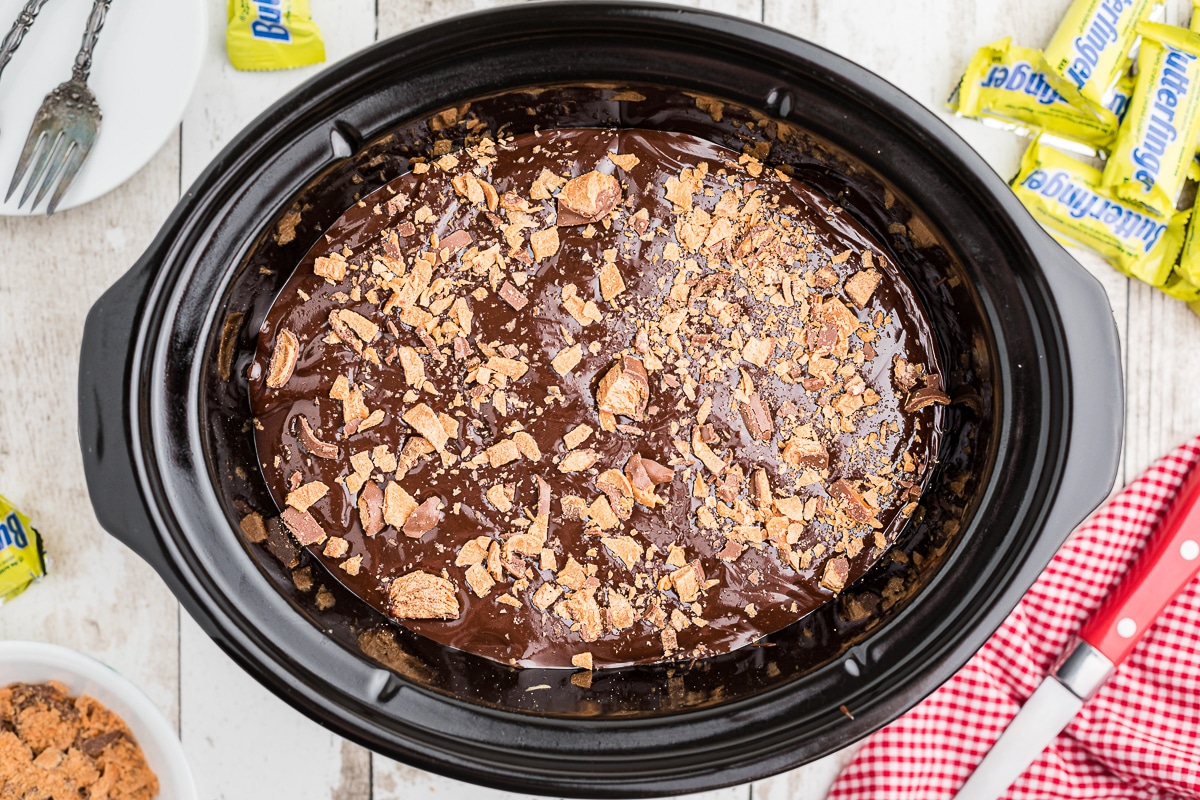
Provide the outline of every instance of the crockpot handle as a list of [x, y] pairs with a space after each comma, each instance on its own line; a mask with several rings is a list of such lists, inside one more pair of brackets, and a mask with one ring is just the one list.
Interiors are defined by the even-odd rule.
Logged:
[[[1066, 353], [1063, 366], [1070, 380], [1069, 432], [1066, 457], [1059, 490], [1047, 519], [1045, 528], [1056, 549], [1071, 531], [1108, 496], [1117, 475], [1123, 432], [1124, 400], [1119, 338], [1108, 297], [1101, 283], [1058, 243], [1046, 235], [1040, 259], [1058, 311]], [[1118, 369], [1106, 369], [1102, 365], [1117, 363]]]
[[131, 346], [146, 297], [157, 269], [158, 260], [152, 247], [133, 268], [105, 292], [89, 311], [85, 324], [80, 359], [78, 399], [79, 403], [79, 435], [87, 487], [95, 514], [104, 529], [131, 548], [165, 578], [169, 577], [171, 569], [142, 495], [132, 448], [131, 412], [133, 371]]

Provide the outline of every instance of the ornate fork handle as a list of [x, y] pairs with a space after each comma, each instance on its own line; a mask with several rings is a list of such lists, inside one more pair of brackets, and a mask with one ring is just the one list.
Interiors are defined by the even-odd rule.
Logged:
[[0, 73], [2, 73], [5, 67], [10, 60], [47, 0], [28, 0], [15, 21], [11, 29], [0, 44]]
[[73, 80], [85, 84], [89, 76], [92, 64], [92, 52], [98, 39], [99, 32], [103, 26], [111, 0], [95, 0], [88, 18], [80, 49], [76, 57], [72, 72]]

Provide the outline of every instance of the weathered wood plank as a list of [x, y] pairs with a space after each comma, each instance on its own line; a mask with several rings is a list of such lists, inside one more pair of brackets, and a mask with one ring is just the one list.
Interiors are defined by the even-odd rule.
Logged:
[[827, 795], [829, 788], [840, 772], [853, 757], [856, 747], [849, 747], [800, 768], [752, 784], [752, 800], [819, 800]]
[[[1129, 298], [1126, 371], [1126, 450], [1125, 479], [1130, 479], [1171, 448], [1200, 431], [1200, 346], [1200, 319], [1181, 303], [1132, 280]], [[1166, 22], [1173, 24], [1187, 24], [1192, 14], [1191, 2], [1171, 0], [1166, 5]]]
[[1183, 304], [1145, 286], [1134, 283], [1131, 295], [1128, 338], [1129, 344], [1126, 384], [1127, 408], [1127, 475], [1131, 478], [1172, 447], [1200, 432], [1200, 405], [1197, 401], [1200, 379], [1200, 319]]
[[5, 387], [0, 406], [0, 491], [28, 514], [41, 532], [51, 561], [46, 579], [0, 609], [0, 639], [24, 639], [59, 643], [99, 658], [140, 686], [169, 718], [178, 721], [178, 675], [177, 604], [168, 589], [147, 564], [100, 528], [87, 497], [77, 435], [77, 380], [79, 352], [86, 313], [101, 293], [130, 267], [152, 239], [173, 206], [177, 196], [178, 138], [174, 136], [134, 179], [97, 202], [47, 217], [0, 217], [0, 373]]
[[251, 798], [328, 798], [332, 800], [367, 800], [370, 796], [370, 757], [367, 751], [318, 726], [267, 691], [219, 649], [189, 616], [183, 613], [180, 624], [183, 743], [202, 798], [244, 800]]
[[342, 0], [336, 4], [318, 5], [314, 11], [326, 45], [327, 63], [298, 69], [260, 72], [241, 72], [231, 67], [225, 51], [225, 18], [223, 13], [210, 13], [210, 35], [203, 70], [184, 117], [182, 128], [182, 188], [186, 188], [231, 139], [244, 127], [286, 93], [332, 64], [372, 43], [375, 36], [375, 4], [373, 0]]

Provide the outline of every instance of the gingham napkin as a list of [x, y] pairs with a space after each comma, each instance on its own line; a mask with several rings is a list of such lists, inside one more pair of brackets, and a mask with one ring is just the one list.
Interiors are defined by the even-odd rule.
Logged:
[[[1162, 458], [1090, 518], [1070, 538], [999, 630], [960, 672], [917, 707], [869, 739], [834, 785], [829, 800], [933, 800], [952, 797], [1051, 667], [1072, 636], [1108, 594], [1162, 516], [1190, 469], [1200, 464], [1200, 436]], [[1195, 580], [1168, 607], [1121, 668], [1003, 796], [1012, 800], [1097, 800], [1176, 797], [1200, 798], [1200, 580]]]

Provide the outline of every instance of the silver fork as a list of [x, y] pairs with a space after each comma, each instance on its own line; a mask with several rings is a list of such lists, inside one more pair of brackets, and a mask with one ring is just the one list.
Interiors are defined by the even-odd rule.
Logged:
[[17, 207], [22, 207], [40, 181], [31, 209], [36, 208], [51, 187], [57, 185], [47, 205], [47, 215], [52, 214], [81, 167], [95, 141], [101, 120], [101, 112], [94, 95], [86, 84], [91, 68], [93, 51], [111, 0], [95, 0], [87, 22], [80, 49], [75, 59], [71, 79], [61, 84], [48, 94], [35, 116], [29, 135], [19, 158], [16, 170], [6, 196], [6, 201], [12, 196], [32, 162], [33, 167]]

